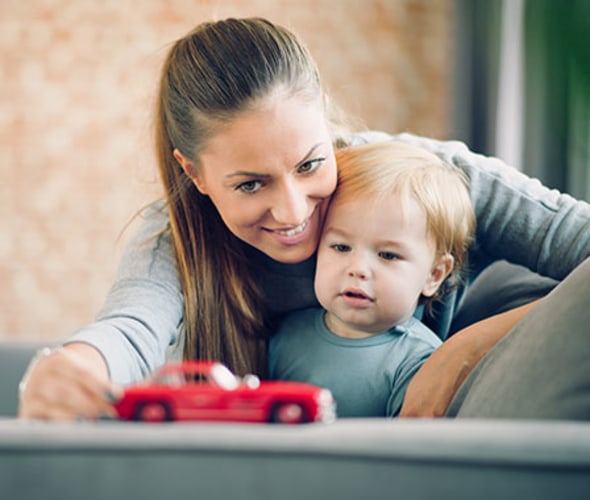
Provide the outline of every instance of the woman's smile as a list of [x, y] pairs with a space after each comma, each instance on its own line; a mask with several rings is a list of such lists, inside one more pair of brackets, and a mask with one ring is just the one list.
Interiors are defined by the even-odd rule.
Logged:
[[278, 246], [277, 252], [288, 250], [292, 250], [309, 247], [315, 249], [319, 238], [319, 234], [321, 226], [321, 220], [323, 216], [323, 211], [321, 210], [322, 204], [317, 204], [310, 216], [304, 220], [300, 225], [288, 227], [286, 226], [267, 227], [269, 226], [262, 227], [263, 232], [272, 238], [272, 246]]
[[304, 231], [308, 224], [309, 220], [306, 220], [301, 224], [293, 228], [284, 230], [279, 229], [273, 230], [269, 230], [275, 232], [280, 235], [286, 236], [287, 237], [291, 237], [296, 235]]

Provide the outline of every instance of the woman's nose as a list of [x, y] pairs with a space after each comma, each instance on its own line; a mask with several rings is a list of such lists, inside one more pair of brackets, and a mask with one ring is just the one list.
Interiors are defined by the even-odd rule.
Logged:
[[274, 219], [279, 223], [286, 226], [295, 226], [299, 225], [305, 220], [308, 215], [307, 210], [307, 196], [301, 186], [294, 182], [283, 185], [285, 186], [279, 190], [275, 199], [274, 206], [271, 210]]

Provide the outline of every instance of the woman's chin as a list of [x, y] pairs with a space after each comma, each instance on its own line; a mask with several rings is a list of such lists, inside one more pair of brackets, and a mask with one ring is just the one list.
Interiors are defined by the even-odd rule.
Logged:
[[316, 245], [300, 245], [302, 246], [290, 247], [287, 249], [282, 249], [271, 252], [266, 252], [272, 259], [285, 264], [294, 264], [302, 262], [308, 259], [314, 255], [316, 247]]

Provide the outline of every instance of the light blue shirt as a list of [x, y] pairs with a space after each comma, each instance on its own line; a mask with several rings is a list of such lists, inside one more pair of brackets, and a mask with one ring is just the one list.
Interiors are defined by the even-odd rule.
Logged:
[[325, 325], [324, 317], [325, 311], [320, 308], [310, 308], [290, 314], [285, 318], [276, 334], [272, 336], [269, 346], [269, 372], [270, 378], [308, 382], [331, 390], [337, 403], [337, 416], [342, 417], [396, 417], [401, 409], [408, 384], [418, 369], [436, 348], [441, 344], [441, 340], [429, 329], [414, 317], [402, 325], [396, 326], [383, 333], [360, 339], [345, 338], [332, 333]]

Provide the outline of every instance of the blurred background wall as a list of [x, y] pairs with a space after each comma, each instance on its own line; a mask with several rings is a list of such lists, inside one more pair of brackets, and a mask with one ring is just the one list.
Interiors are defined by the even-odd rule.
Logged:
[[316, 58], [328, 90], [340, 105], [370, 128], [394, 133], [406, 131], [441, 139], [461, 139], [475, 152], [496, 156], [552, 187], [590, 201], [590, 2], [586, 0], [16, 0], [0, 0], [0, 337], [60, 339], [94, 318], [112, 281], [120, 255], [134, 224], [127, 224], [140, 208], [160, 195], [152, 148], [152, 104], [161, 62], [170, 44], [202, 21], [233, 16], [264, 16], [295, 30], [307, 44]]
[[590, 202], [590, 1], [584, 0], [454, 0], [455, 19], [453, 60], [454, 64], [452, 89], [453, 117], [452, 135], [463, 140], [475, 151], [499, 157], [549, 186]]
[[405, 130], [438, 138], [453, 136], [450, 90], [452, 68], [454, 1], [448, 0], [37, 0], [0, 0], [0, 336], [58, 339], [93, 319], [111, 283], [127, 232], [122, 232], [134, 212], [159, 195], [151, 142], [151, 109], [160, 63], [170, 43], [203, 20], [233, 16], [261, 15], [292, 28], [306, 41], [318, 63], [329, 90], [343, 108], [362, 119], [368, 127], [393, 132]]

